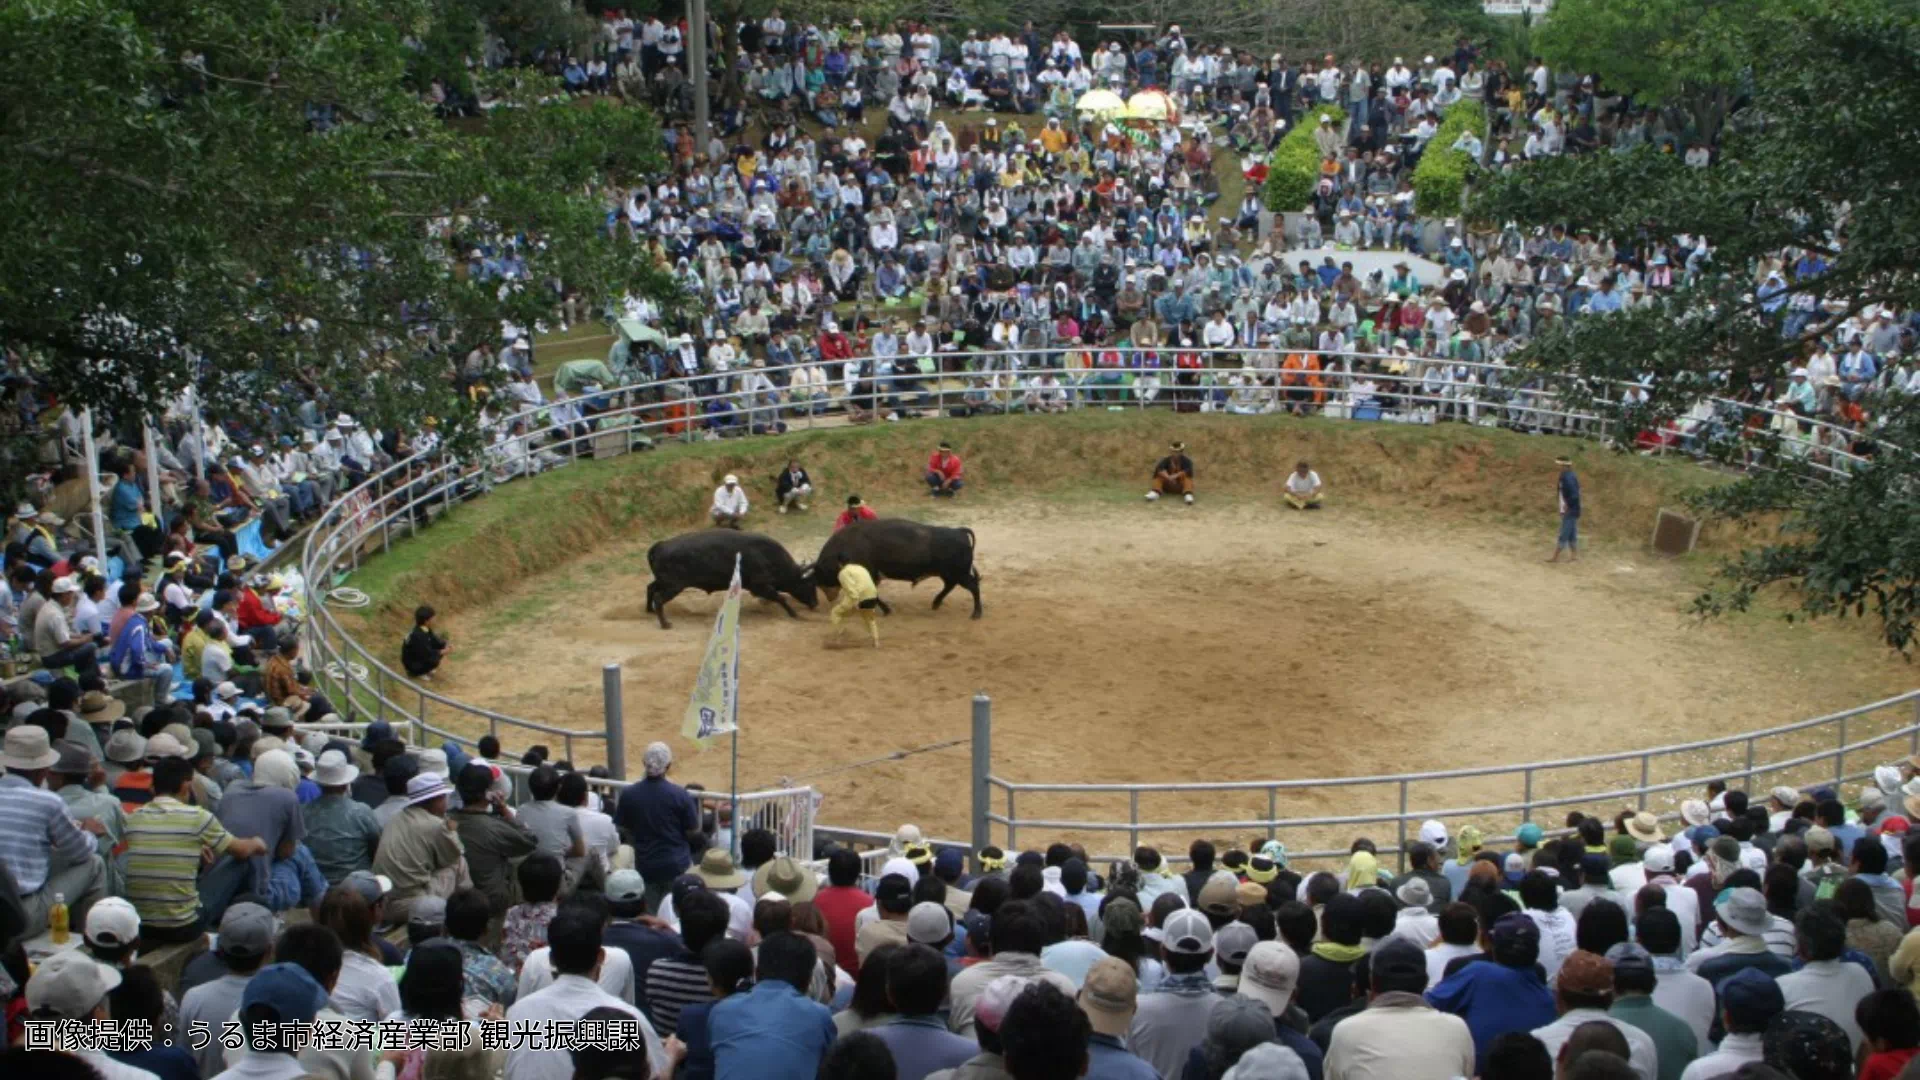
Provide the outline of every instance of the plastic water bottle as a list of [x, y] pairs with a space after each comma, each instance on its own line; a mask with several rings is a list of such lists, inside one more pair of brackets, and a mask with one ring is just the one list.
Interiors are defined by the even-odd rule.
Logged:
[[63, 893], [55, 892], [54, 901], [49, 911], [49, 932], [52, 943], [59, 945], [66, 944], [70, 936], [70, 916], [69, 909]]

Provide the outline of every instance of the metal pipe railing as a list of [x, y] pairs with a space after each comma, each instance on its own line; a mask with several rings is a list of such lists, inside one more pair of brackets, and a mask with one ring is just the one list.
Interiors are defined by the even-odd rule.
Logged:
[[[1302, 409], [1347, 418], [1370, 405], [1358, 399], [1363, 379], [1373, 382], [1372, 400], [1430, 421], [1445, 413], [1478, 425], [1491, 423], [1580, 437], [1608, 438], [1611, 422], [1597, 413], [1559, 409], [1568, 383], [1497, 363], [1305, 349], [1141, 348], [1080, 350], [1050, 346], [896, 359], [903, 364], [958, 356], [981, 367], [960, 372], [916, 371], [854, 379], [845, 373], [872, 369], [876, 357], [715, 373], [630, 384], [571, 400], [610, 403], [577, 426], [553, 424], [538, 406], [507, 414], [499, 423], [526, 422], [529, 433], [503, 451], [491, 449], [477, 462], [419, 454], [378, 471], [337, 500], [308, 534], [300, 556], [308, 591], [310, 655], [346, 708], [410, 724], [418, 736], [470, 741], [448, 725], [457, 716], [498, 736], [502, 729], [562, 740], [569, 758], [578, 742], [606, 741], [607, 732], [564, 728], [461, 702], [422, 686], [393, 669], [346, 633], [324, 598], [343, 562], [357, 568], [364, 547], [377, 533], [383, 551], [390, 550], [398, 524], [490, 491], [497, 481], [538, 472], [546, 454], [572, 462], [611, 436], [624, 452], [641, 436], [692, 440], [699, 429], [720, 422], [706, 407], [725, 402], [732, 422], [748, 430], [758, 422], [803, 415], [808, 423], [834, 410], [935, 406], [942, 417], [952, 402], [1015, 407], [1035, 391], [1001, 384], [1023, 373], [1055, 372], [1061, 381], [1036, 395], [1050, 399], [1057, 388], [1068, 409], [1119, 402], [1144, 410], [1200, 397], [1228, 411]], [[1402, 785], [1431, 781], [1520, 773], [1526, 780], [1521, 812], [1564, 802], [1533, 798], [1535, 772], [1639, 759], [1644, 783], [1626, 794], [1640, 798], [1677, 785], [1647, 785], [1653, 758], [1746, 742], [1749, 775], [1781, 766], [1754, 765], [1754, 740], [1799, 731], [1909, 700], [1916, 701], [1916, 726], [1907, 735], [1920, 748], [1920, 697], [1906, 695], [1846, 712], [1757, 732], [1675, 746], [1521, 765], [1459, 769], [1424, 774], [1271, 782], [1222, 782], [1188, 785], [1018, 784], [993, 776], [987, 787], [1005, 790], [1009, 813], [996, 818], [1012, 840], [1019, 827], [1057, 827], [1012, 815], [1017, 792], [1128, 792], [1134, 808], [1124, 829], [1132, 835], [1162, 827], [1138, 822], [1139, 793], [1266, 790], [1272, 809], [1281, 790], [1317, 786]], [[1842, 476], [1864, 460], [1842, 448], [1853, 434], [1825, 421], [1705, 395], [1714, 419], [1666, 432], [1699, 446], [1746, 439], [1751, 418], [1807, 431], [1822, 440], [1786, 438], [1785, 448], [1827, 458], [1806, 463], [1827, 475]], [[843, 374], [802, 403], [777, 383], [773, 400], [745, 386], [750, 378], [835, 368]], [[1123, 364], [1065, 367], [1024, 365], [1025, 357], [1057, 358], [1119, 356]], [[1354, 361], [1406, 366], [1404, 372], [1353, 372]], [[1284, 368], [1283, 356], [1313, 357], [1322, 369]], [[1434, 370], [1467, 370], [1472, 383], [1436, 378]], [[1293, 827], [1271, 812], [1259, 828]], [[1176, 357], [1201, 357], [1208, 367], [1177, 366]], [[1137, 384], [1146, 375], [1166, 380], [1153, 392]], [[1446, 813], [1409, 810], [1397, 818], [1435, 817]], [[1767, 463], [1742, 454], [1744, 468], [1768, 468]]]

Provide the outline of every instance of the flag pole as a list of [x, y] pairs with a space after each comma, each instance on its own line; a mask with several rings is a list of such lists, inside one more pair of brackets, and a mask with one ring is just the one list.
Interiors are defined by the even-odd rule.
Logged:
[[[741, 831], [741, 821], [739, 812], [738, 771], [738, 714], [739, 704], [738, 683], [740, 659], [740, 651], [736, 644], [732, 658], [734, 669], [732, 684], [736, 689], [731, 702], [730, 765], [730, 853], [737, 861]], [[737, 553], [733, 580], [737, 584], [740, 580], [743, 556]], [[735, 625], [736, 643], [738, 639], [738, 621]]]

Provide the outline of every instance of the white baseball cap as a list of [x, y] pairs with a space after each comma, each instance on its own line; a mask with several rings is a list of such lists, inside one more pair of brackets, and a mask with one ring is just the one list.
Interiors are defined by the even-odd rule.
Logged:
[[121, 982], [121, 975], [114, 968], [96, 961], [79, 950], [58, 952], [42, 961], [26, 985], [26, 997], [31, 1014], [38, 1017], [78, 1020], [87, 1018]]
[[92, 944], [110, 948], [118, 948], [134, 944], [140, 936], [141, 921], [136, 909], [128, 900], [117, 896], [109, 896], [97, 901], [90, 910], [84, 929], [84, 937]]

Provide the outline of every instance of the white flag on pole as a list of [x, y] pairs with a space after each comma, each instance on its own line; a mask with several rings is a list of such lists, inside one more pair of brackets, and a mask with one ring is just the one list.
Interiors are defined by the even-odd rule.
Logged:
[[683, 735], [705, 747], [714, 739], [738, 730], [739, 620], [743, 592], [739, 556], [725, 599], [718, 612], [683, 722]]

